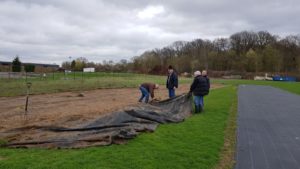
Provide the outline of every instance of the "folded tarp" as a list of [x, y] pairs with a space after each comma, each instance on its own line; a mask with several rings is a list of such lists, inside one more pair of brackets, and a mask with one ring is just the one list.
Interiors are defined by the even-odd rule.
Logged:
[[8, 147], [24, 147], [28, 148], [33, 147], [58, 148], [79, 148], [115, 144], [120, 144], [124, 143], [129, 139], [136, 137], [141, 132], [153, 132], [159, 124], [183, 122], [182, 121], [186, 118], [191, 115], [192, 109], [192, 105], [191, 96], [187, 94], [183, 94], [174, 98], [148, 104], [140, 104], [136, 106], [126, 108], [125, 110], [114, 112], [104, 116], [99, 117], [95, 120], [86, 122], [82, 124], [67, 128], [56, 126], [27, 126], [22, 128], [18, 128], [7, 131], [0, 135], [0, 138], [7, 140], [7, 144], [2, 145]]

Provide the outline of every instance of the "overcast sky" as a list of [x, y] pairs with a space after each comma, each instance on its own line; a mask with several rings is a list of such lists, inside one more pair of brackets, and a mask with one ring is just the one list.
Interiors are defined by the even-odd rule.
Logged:
[[104, 1], [96, 0], [0, 0], [0, 61], [10, 61], [18, 54], [23, 62], [55, 63], [60, 65], [62, 61], [68, 61], [71, 55], [73, 60], [78, 57], [86, 57], [89, 61], [100, 62], [104, 60], [118, 61], [122, 59], [127, 59], [140, 54], [147, 50], [166, 46], [177, 40], [192, 40], [197, 38], [210, 39], [221, 37], [227, 37], [236, 32], [244, 30], [256, 31], [263, 30], [282, 36], [300, 33], [300, 0], [294, 0], [172, 0], [110, 0]]

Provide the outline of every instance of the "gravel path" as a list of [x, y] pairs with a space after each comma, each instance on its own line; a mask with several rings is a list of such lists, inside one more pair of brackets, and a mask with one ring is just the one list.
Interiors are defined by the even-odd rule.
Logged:
[[275, 88], [266, 86], [240, 85], [238, 92], [238, 120], [237, 153], [236, 158], [237, 162], [235, 168], [238, 169], [300, 169], [300, 96]]

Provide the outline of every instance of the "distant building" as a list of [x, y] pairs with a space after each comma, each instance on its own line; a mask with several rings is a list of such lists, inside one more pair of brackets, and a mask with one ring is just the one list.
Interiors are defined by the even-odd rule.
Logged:
[[83, 68], [83, 72], [95, 72], [95, 68], [89, 67], [91, 68]]
[[[34, 65], [35, 67], [35, 72], [50, 72], [57, 71], [59, 69], [59, 65], [53, 64], [48, 64], [32, 63], [23, 63], [21, 64], [22, 68], [22, 71], [24, 71], [24, 66], [27, 65]], [[11, 72], [12, 70], [11, 71], [12, 62], [10, 62], [0, 61], [0, 72]]]

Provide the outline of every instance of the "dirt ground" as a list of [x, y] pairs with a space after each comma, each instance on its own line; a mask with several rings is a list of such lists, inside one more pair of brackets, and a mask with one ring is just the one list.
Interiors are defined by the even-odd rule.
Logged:
[[[10, 129], [27, 126], [51, 125], [66, 126], [72, 125], [73, 122], [77, 124], [81, 121], [91, 120], [106, 113], [113, 112], [135, 104], [141, 104], [137, 102], [140, 96], [140, 91], [136, 88], [124, 88], [122, 89], [102, 89], [83, 92], [83, 97], [79, 97], [80, 92], [67, 92], [51, 94], [35, 95], [30, 96], [28, 111], [26, 117], [24, 114], [25, 101], [26, 97], [22, 96], [18, 97], [4, 97], [0, 98], [0, 132]], [[168, 93], [164, 86], [160, 86], [160, 89], [155, 91], [155, 97], [160, 100], [168, 98]], [[189, 84], [181, 85], [176, 91], [177, 95], [188, 92], [189, 90]], [[213, 85], [212, 88], [220, 87], [220, 85]]]

